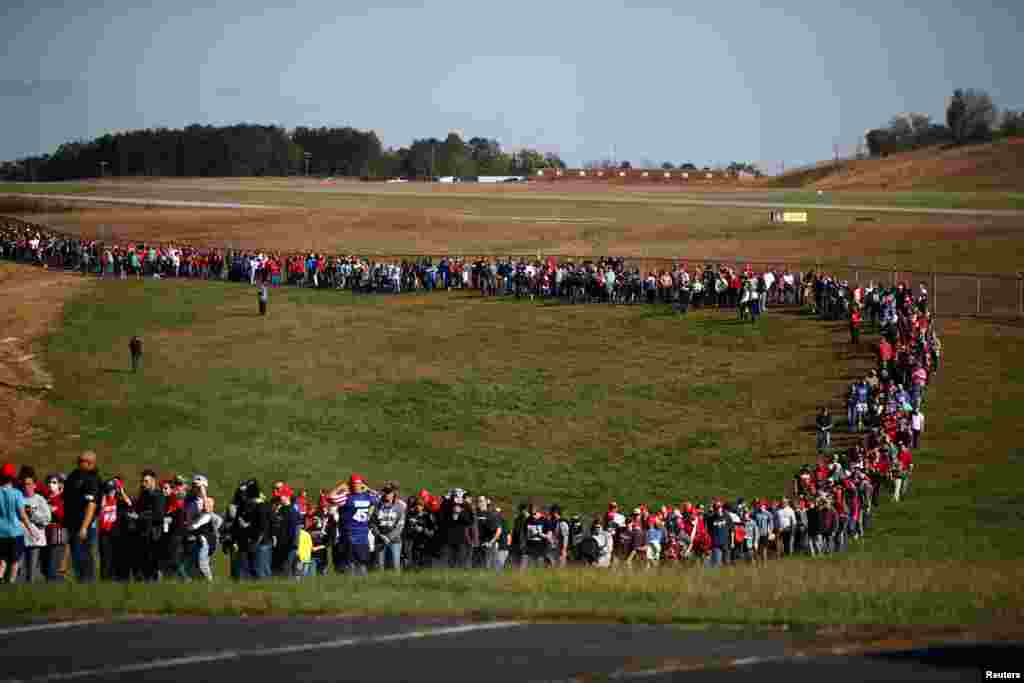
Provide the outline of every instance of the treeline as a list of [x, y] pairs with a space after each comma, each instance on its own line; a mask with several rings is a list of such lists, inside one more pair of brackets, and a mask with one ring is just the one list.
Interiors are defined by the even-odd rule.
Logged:
[[997, 139], [1024, 135], [1024, 112], [1009, 110], [999, 111], [988, 94], [982, 90], [970, 89], [956, 89], [947, 104], [945, 125], [934, 123], [929, 115], [917, 113], [900, 114], [892, 118], [887, 127], [870, 130], [866, 135], [865, 140], [870, 155], [876, 157], [941, 144], [965, 144], [987, 142]]
[[[643, 159], [636, 168], [652, 170], [656, 167], [666, 171], [676, 170], [685, 171], [712, 171], [712, 167], [706, 166], [699, 168], [691, 162], [684, 162], [677, 166], [671, 162], [666, 161], [659, 165], [649, 159]], [[634, 168], [632, 162], [625, 160], [618, 162], [607, 158], [584, 162], [583, 168], [589, 170], [608, 170], [613, 169], [626, 170]], [[731, 162], [727, 167], [716, 169], [734, 176], [747, 175], [760, 177], [764, 174], [756, 164], [742, 162]]]
[[507, 154], [497, 141], [477, 136], [465, 142], [457, 133], [450, 133], [443, 141], [435, 138], [417, 139], [408, 147], [385, 150], [375, 132], [350, 128], [299, 128], [289, 131], [281, 127], [249, 124], [219, 127], [194, 124], [182, 129], [157, 129], [135, 130], [62, 145], [53, 153], [0, 164], [0, 179], [46, 181], [111, 176], [117, 177], [164, 176], [191, 177], [318, 175], [331, 176], [357, 176], [368, 178], [531, 174], [544, 167], [566, 167], [559, 157], [527, 149]]

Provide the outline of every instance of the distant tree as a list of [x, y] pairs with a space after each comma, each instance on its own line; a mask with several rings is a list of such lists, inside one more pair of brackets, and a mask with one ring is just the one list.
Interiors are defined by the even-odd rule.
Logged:
[[1013, 137], [1024, 136], [1024, 111], [1017, 111], [1007, 110], [1002, 113], [999, 131], [1004, 137]]
[[676, 167], [670, 162], [665, 161], [667, 162], [665, 162], [661, 164], [661, 168], [664, 170], [672, 170]]
[[872, 129], [865, 134], [865, 142], [867, 146], [869, 154], [873, 157], [881, 157], [887, 155], [888, 131], [881, 129]]
[[996, 119], [996, 109], [989, 95], [983, 90], [970, 89], [964, 90], [956, 89], [951, 97], [946, 113], [947, 125], [951, 132], [954, 141], [958, 144], [980, 141], [990, 139], [993, 125]]
[[679, 166], [679, 170], [690, 171], [697, 171], [697, 167], [693, 163], [688, 162], [681, 164]]
[[568, 167], [565, 163], [557, 154], [548, 152], [543, 157], [548, 168], [566, 169]]
[[619, 165], [619, 168], [624, 170], [631, 169], [632, 167], [631, 163], [627, 160], [623, 160]]

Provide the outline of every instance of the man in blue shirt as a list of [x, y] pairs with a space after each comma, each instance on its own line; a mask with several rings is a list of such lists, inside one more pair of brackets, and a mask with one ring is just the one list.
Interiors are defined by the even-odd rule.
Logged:
[[369, 492], [363, 478], [354, 473], [349, 480], [350, 493], [339, 509], [341, 532], [347, 545], [346, 568], [352, 573], [358, 575], [366, 575], [371, 559], [371, 547], [370, 520], [379, 502], [377, 497]]
[[17, 474], [15, 466], [7, 462], [0, 471], [0, 583], [13, 583], [17, 575], [19, 558], [24, 547], [24, 531], [29, 523], [25, 510], [25, 501], [21, 491], [13, 487], [13, 482]]

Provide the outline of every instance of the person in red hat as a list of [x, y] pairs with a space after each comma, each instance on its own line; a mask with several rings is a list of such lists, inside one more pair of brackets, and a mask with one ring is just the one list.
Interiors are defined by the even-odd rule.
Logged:
[[24, 549], [24, 531], [30, 523], [25, 511], [25, 500], [22, 492], [13, 486], [17, 473], [16, 467], [11, 462], [0, 467], [0, 583], [13, 583], [17, 576], [19, 559]]

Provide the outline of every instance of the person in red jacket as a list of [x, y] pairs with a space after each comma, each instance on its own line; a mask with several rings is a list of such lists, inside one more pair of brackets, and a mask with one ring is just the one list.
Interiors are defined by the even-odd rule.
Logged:
[[898, 502], [906, 496], [908, 487], [910, 474], [913, 468], [912, 453], [905, 444], [898, 454], [894, 468], [894, 491], [893, 500]]
[[51, 522], [45, 527], [46, 545], [42, 550], [40, 562], [44, 576], [48, 582], [61, 580], [59, 569], [65, 557], [67, 548], [66, 531], [64, 527], [63, 475], [55, 473], [47, 476], [45, 497], [51, 510]]
[[861, 323], [862, 319], [859, 307], [853, 307], [850, 318], [850, 327], [851, 343], [855, 345], [859, 344], [859, 339]]
[[118, 493], [121, 483], [115, 479], [105, 482], [97, 516], [98, 524], [98, 545], [100, 564], [100, 579], [107, 581], [112, 580], [114, 576], [115, 557], [117, 550], [115, 546], [116, 532], [116, 526], [118, 522]]
[[878, 351], [880, 370], [885, 370], [890, 377], [893, 373], [892, 363], [894, 359], [894, 350], [887, 338], [883, 337], [880, 341], [878, 347]]

